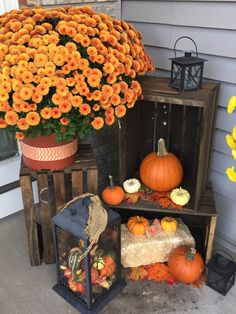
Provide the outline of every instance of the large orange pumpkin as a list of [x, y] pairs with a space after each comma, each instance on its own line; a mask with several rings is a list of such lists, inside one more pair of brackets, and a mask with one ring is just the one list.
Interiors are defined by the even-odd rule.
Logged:
[[172, 153], [168, 153], [166, 149], [165, 142], [163, 139], [159, 139], [158, 144], [158, 149], [157, 154], [153, 152], [149, 154], [143, 159], [141, 163], [139, 172], [140, 178], [144, 185], [151, 189], [155, 191], [162, 192], [166, 192], [171, 190], [180, 185], [183, 177], [183, 169], [181, 164], [177, 157]]
[[117, 205], [123, 201], [124, 197], [124, 191], [122, 188], [122, 187], [114, 185], [112, 176], [110, 175], [109, 174], [110, 185], [105, 188], [102, 192], [102, 198], [105, 203], [109, 205]]
[[204, 269], [204, 263], [203, 259], [199, 253], [197, 253], [195, 249], [187, 246], [180, 246], [182, 247], [178, 247], [172, 251], [168, 259], [168, 263], [169, 269], [172, 275], [178, 280], [183, 283], [189, 284], [194, 282], [199, 279]]
[[133, 216], [129, 218], [127, 223], [127, 227], [130, 232], [136, 235], [144, 235], [146, 230], [145, 227], [149, 225], [149, 221], [145, 218], [141, 216]]

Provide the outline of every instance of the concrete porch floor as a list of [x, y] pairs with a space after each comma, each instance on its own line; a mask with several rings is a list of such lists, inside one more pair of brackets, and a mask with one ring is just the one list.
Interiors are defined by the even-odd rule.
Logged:
[[[55, 265], [43, 265], [35, 267], [31, 267], [29, 261], [24, 216], [23, 212], [19, 212], [0, 221], [0, 314], [74, 314], [78, 312], [51, 289], [56, 282], [56, 276]], [[236, 285], [234, 285], [225, 297], [205, 286], [200, 289], [193, 288], [192, 286], [159, 284], [146, 281], [147, 282], [128, 283], [124, 290], [108, 305], [104, 309], [101, 313], [106, 314], [114, 314], [118, 313], [125, 314], [163, 314], [177, 314], [188, 313], [195, 314], [199, 313], [222, 314], [231, 314], [236, 313]]]

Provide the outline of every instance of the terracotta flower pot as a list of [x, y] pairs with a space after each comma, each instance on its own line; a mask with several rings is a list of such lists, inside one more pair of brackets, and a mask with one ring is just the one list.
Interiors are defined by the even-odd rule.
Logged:
[[33, 139], [26, 138], [21, 141], [21, 147], [23, 159], [24, 164], [28, 167], [35, 170], [58, 170], [63, 169], [73, 164], [76, 159], [76, 155], [78, 147], [78, 139], [76, 138], [69, 142], [65, 141], [58, 143], [56, 140], [54, 134], [47, 136], [38, 136]]

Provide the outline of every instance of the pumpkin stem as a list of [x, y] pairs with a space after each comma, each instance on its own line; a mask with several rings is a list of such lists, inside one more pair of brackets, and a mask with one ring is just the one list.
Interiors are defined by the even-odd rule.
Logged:
[[157, 156], [161, 156], [159, 157], [166, 156], [168, 154], [165, 143], [164, 139], [160, 138], [158, 141], [158, 147]]
[[110, 184], [109, 184], [111, 189], [113, 189], [114, 188], [114, 184], [112, 175], [109, 175]]
[[196, 253], [196, 249], [192, 247], [191, 247], [186, 254], [186, 256], [187, 260], [188, 260], [192, 261], [194, 258]]

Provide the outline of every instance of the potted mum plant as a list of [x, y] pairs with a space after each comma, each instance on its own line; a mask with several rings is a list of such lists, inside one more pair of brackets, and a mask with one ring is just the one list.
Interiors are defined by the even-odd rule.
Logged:
[[75, 160], [77, 148], [77, 134], [81, 137], [87, 136], [94, 130], [100, 130], [106, 125], [110, 126], [118, 119], [124, 117], [127, 110], [133, 107], [136, 101], [143, 93], [138, 78], [154, 67], [141, 42], [141, 36], [133, 26], [119, 19], [112, 20], [109, 16], [103, 13], [98, 14], [89, 6], [70, 7], [47, 10], [41, 7], [27, 8], [16, 10], [3, 14], [0, 19], [0, 127], [15, 133], [17, 139], [21, 141], [23, 159], [26, 165], [34, 169], [59, 169], [67, 166]]

